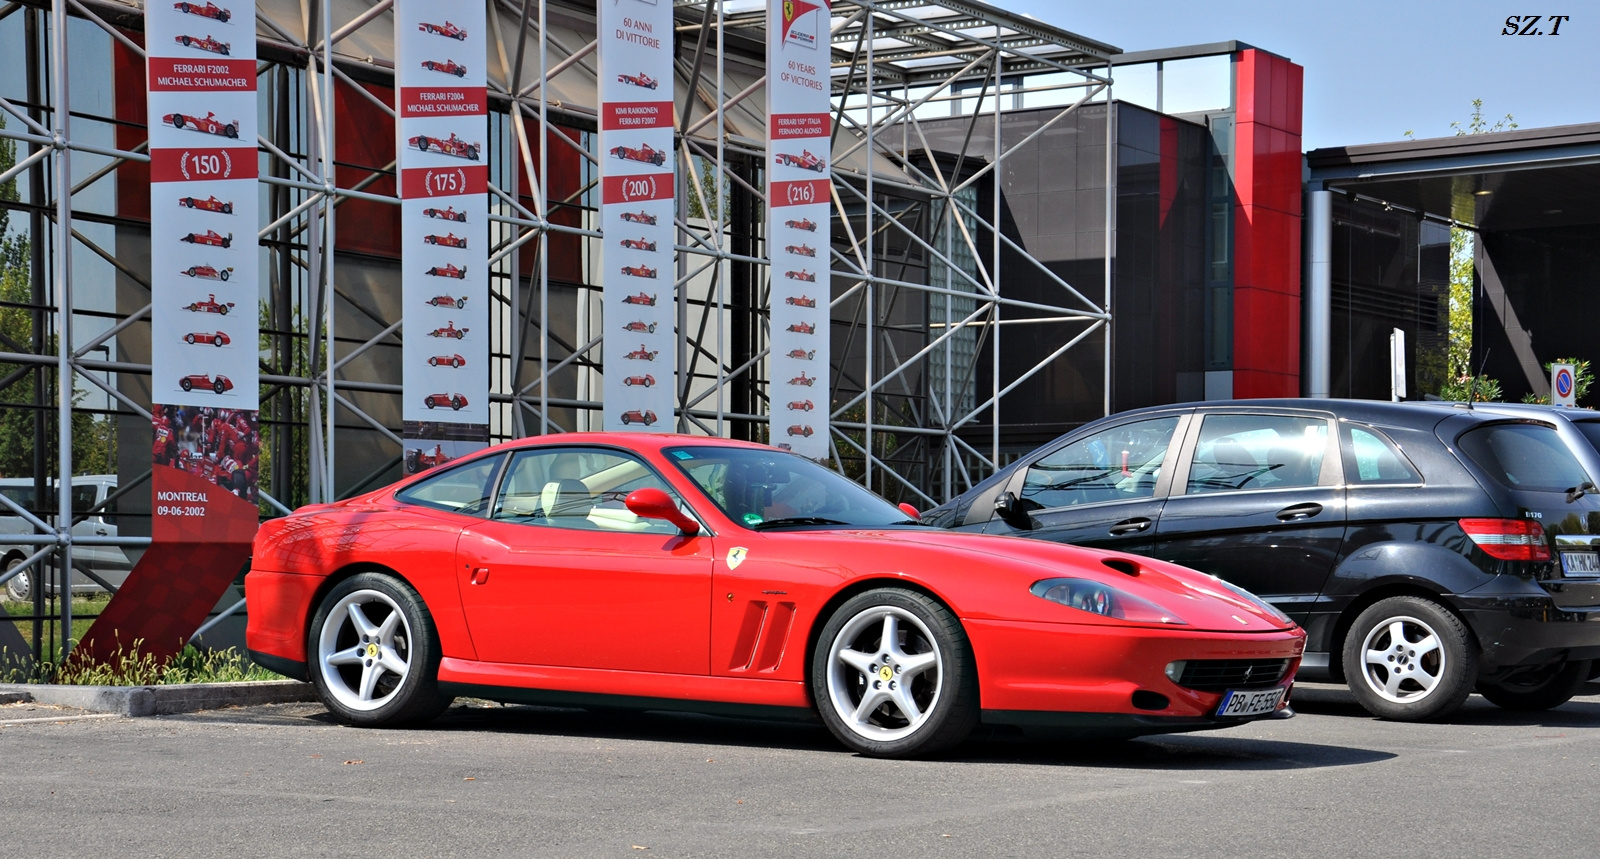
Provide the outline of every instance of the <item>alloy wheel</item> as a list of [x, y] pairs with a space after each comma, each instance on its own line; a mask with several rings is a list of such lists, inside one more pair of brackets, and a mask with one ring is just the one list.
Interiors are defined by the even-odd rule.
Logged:
[[412, 668], [412, 631], [403, 611], [393, 599], [377, 590], [363, 589], [345, 595], [328, 611], [318, 638], [317, 665], [329, 693], [343, 706], [360, 711], [374, 710], [387, 704], [401, 689]]
[[865, 739], [881, 742], [898, 740], [914, 734], [938, 709], [942, 688], [943, 660], [933, 634], [919, 617], [898, 606], [876, 606], [860, 612], [847, 621], [830, 643], [827, 682], [829, 704], [847, 729]]

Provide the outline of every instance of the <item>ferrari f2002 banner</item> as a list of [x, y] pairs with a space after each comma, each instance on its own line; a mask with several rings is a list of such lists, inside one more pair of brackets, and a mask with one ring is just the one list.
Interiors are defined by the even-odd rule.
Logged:
[[770, 316], [771, 338], [770, 414], [772, 443], [814, 459], [825, 459], [829, 454], [828, 417], [830, 406], [829, 344], [831, 184], [829, 162], [831, 151], [830, 7], [827, 0], [769, 0], [767, 97], [768, 201], [767, 245], [772, 280]]
[[673, 242], [675, 204], [673, 142], [673, 21], [671, 0], [600, 0], [599, 43], [602, 184], [603, 284], [604, 428], [672, 431], [675, 382], [674, 322], [676, 314]]
[[397, 152], [402, 203], [403, 396], [404, 474], [417, 473], [488, 445], [489, 354], [487, 189], [486, 15], [484, 3], [441, 3], [424, 0], [397, 0], [394, 5], [397, 86], [399, 91]]

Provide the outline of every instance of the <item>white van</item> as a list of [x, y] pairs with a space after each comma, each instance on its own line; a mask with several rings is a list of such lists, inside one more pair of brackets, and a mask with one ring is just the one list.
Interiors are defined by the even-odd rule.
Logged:
[[[73, 550], [75, 570], [72, 577], [72, 593], [79, 594], [102, 592], [104, 588], [82, 570], [87, 570], [113, 587], [119, 587], [126, 578], [131, 565], [122, 547], [78, 545]], [[117, 475], [84, 475], [72, 478], [72, 510], [80, 515], [104, 503], [118, 489]], [[37, 515], [47, 523], [53, 521], [57, 503], [54, 497], [47, 498], [44, 505], [37, 503], [34, 478], [0, 478], [0, 494]], [[73, 536], [117, 536], [114, 502], [72, 526]], [[33, 583], [38, 580], [39, 567], [35, 566], [12, 577], [0, 593], [0, 598], [30, 603], [33, 598]], [[37, 532], [28, 521], [0, 504], [0, 534], [32, 534]], [[38, 546], [0, 545], [0, 569], [9, 572], [21, 564]], [[49, 590], [53, 592], [56, 585], [52, 583]], [[53, 480], [46, 485], [53, 487]]]

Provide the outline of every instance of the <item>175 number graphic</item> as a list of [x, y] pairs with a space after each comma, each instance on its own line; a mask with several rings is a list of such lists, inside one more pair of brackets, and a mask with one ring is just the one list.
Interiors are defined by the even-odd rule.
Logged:
[[450, 195], [457, 195], [466, 193], [467, 187], [466, 173], [460, 169], [448, 171], [435, 171], [431, 170], [426, 173], [426, 188], [429, 196]]
[[[1507, 17], [1500, 35], [1550, 35], [1554, 36], [1559, 35], [1559, 29], [1562, 23], [1570, 20], [1571, 15], [1512, 15]], [[1548, 34], [1538, 27], [1539, 23], [1547, 19], [1550, 24]]]

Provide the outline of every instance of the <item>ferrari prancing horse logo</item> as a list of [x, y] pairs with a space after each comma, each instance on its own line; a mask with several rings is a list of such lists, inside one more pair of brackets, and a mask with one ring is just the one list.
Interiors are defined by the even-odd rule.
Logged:
[[730, 570], [736, 569], [745, 560], [748, 550], [744, 547], [735, 547], [730, 549], [727, 555], [726, 562]]

